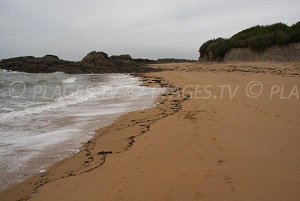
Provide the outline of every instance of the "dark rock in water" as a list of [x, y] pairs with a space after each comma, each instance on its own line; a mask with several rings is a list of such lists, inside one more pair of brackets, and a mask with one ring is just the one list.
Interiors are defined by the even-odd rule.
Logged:
[[[59, 71], [72, 74], [77, 73], [132, 73], [143, 72], [156, 71], [160, 69], [154, 69], [149, 67], [145, 67], [145, 63], [139, 63], [134, 61], [129, 55], [124, 56], [124, 55], [118, 56], [123, 59], [111, 59], [105, 52], [100, 52], [92, 51], [83, 58], [82, 61], [76, 62], [69, 61], [63, 60], [58, 57], [54, 55], [47, 55], [43, 57], [38, 57], [28, 56], [12, 58], [8, 59], [4, 59], [0, 61], [0, 69], [3, 69], [17, 71], [32, 73], [48, 73], [55, 72]], [[131, 60], [121, 60], [126, 58], [127, 59], [131, 58]]]
[[131, 56], [129, 54], [126, 54], [122, 55], [114, 55], [110, 57], [111, 59], [115, 60], [119, 60], [132, 61], [133, 60]]
[[26, 72], [33, 73], [46, 73], [60, 71], [65, 72], [69, 72], [74, 71], [70, 69], [77, 64], [76, 63], [59, 59], [57, 56], [49, 55], [47, 55], [43, 57], [36, 57], [38, 58], [31, 56], [19, 57], [7, 59], [3, 59], [0, 63], [0, 68], [3, 69], [9, 70]]

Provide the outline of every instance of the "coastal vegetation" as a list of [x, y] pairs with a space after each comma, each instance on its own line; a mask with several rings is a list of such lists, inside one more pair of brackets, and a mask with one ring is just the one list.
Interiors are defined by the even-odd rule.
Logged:
[[274, 45], [278, 45], [280, 46], [287, 45], [291, 43], [300, 42], [300, 21], [291, 26], [281, 23], [277, 23], [270, 25], [262, 26], [258, 25], [244, 30], [234, 35], [230, 39], [219, 38], [210, 40], [206, 42], [201, 46], [199, 50], [200, 54], [200, 59], [205, 59], [206, 56], [212, 60], [217, 60], [221, 61], [224, 57], [227, 52], [234, 48], [249, 48], [254, 51], [264, 51], [265, 49]]

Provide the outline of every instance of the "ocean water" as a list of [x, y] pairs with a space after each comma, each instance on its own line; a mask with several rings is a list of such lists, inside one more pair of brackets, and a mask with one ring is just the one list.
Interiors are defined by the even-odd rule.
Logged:
[[33, 74], [18, 72], [8, 72], [0, 69], [0, 191], [12, 184], [21, 181], [25, 178], [36, 173], [44, 171], [50, 165], [57, 161], [69, 156], [78, 151], [82, 144], [93, 137], [95, 129], [109, 125], [122, 114], [132, 111], [139, 110], [151, 107], [155, 104], [155, 100], [159, 94], [163, 93], [164, 89], [143, 87], [138, 79], [129, 75], [121, 74], [79, 74], [73, 75], [60, 72], [41, 74]]

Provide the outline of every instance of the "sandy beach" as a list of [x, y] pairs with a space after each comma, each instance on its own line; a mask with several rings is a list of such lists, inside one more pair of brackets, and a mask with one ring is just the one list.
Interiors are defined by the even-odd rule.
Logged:
[[268, 62], [255, 63], [247, 62], [233, 63], [183, 63], [157, 64], [152, 66], [163, 68], [161, 72], [146, 73], [138, 75], [145, 85], [169, 88], [169, 91], [158, 99], [156, 107], [123, 115], [110, 126], [99, 129], [95, 138], [82, 147], [81, 151], [73, 156], [52, 166], [47, 172], [35, 176], [0, 193], [0, 201], [24, 200], [83, 201], [109, 200], [152, 201], [230, 201], [295, 201], [300, 200], [300, 97], [300, 63]]

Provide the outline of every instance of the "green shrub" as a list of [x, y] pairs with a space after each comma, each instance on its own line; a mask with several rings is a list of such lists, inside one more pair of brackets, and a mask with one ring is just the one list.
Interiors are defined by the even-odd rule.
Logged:
[[289, 27], [288, 25], [281, 23], [276, 23], [271, 25], [263, 26], [258, 25], [244, 30], [234, 35], [228, 39], [219, 38], [210, 40], [206, 42], [201, 46], [199, 50], [200, 54], [200, 58], [204, 58], [206, 54], [207, 55], [212, 55], [213, 60], [222, 60], [228, 51], [233, 48], [250, 48], [255, 51], [263, 51], [267, 48], [273, 45], [286, 45], [293, 42], [300, 42], [300, 22], [299, 22]]

